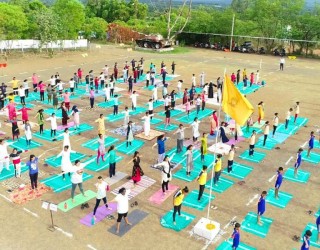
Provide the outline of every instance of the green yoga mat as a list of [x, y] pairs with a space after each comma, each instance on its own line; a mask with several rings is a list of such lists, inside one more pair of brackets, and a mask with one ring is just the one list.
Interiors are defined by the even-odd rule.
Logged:
[[[201, 157], [199, 156], [200, 157], [196, 158], [196, 160], [194, 156], [194, 164], [197, 165], [201, 166], [202, 167], [204, 165], [208, 167], [208, 169], [212, 168], [213, 166], [213, 164], [215, 160], [215, 156], [211, 154], [206, 154], [204, 157], [204, 161], [201, 161]], [[201, 155], [201, 152], [199, 151], [198, 150], [198, 154]]]
[[[96, 138], [94, 139], [92, 139], [82, 144], [81, 146], [92, 150], [95, 151], [97, 151], [99, 146], [97, 141], [99, 140]], [[108, 136], [104, 138], [105, 146], [106, 147], [108, 147], [114, 144], [120, 140], [118, 138], [110, 137], [112, 136]]]
[[294, 123], [294, 118], [295, 117], [291, 116], [289, 122], [290, 125], [293, 124], [297, 126], [301, 126], [299, 127], [306, 125], [308, 123], [309, 119], [307, 118], [301, 117], [297, 117], [295, 124]]
[[143, 89], [146, 90], [152, 91], [154, 89], [154, 85], [149, 85], [148, 87], [144, 86]]
[[265, 158], [266, 154], [261, 152], [254, 151], [254, 155], [252, 156], [253, 157], [249, 156], [249, 150], [247, 150], [243, 152], [239, 157], [242, 159], [256, 163], [259, 163], [260, 162]]
[[250, 138], [254, 129], [256, 132], [256, 134], [259, 134], [263, 131], [261, 130], [256, 128], [250, 127], [249, 126], [249, 130], [248, 133], [246, 127], [242, 127], [241, 129], [243, 133], [242, 137], [243, 135], [243, 137], [248, 139], [249, 138]]
[[191, 124], [197, 116], [198, 120], [202, 120], [204, 118], [209, 116], [214, 110], [205, 109], [202, 111], [201, 109], [197, 115], [197, 110], [193, 110], [189, 115], [189, 118], [188, 115], [185, 115], [181, 117], [177, 118], [177, 122], [178, 121], [182, 123]]
[[[163, 227], [171, 229], [178, 232], [189, 226], [195, 218], [195, 216], [186, 212], [182, 211], [181, 212], [181, 216], [179, 216], [177, 212], [176, 217], [176, 225], [173, 224], [173, 210], [172, 210], [167, 213], [160, 219], [160, 223]], [[182, 209], [183, 211], [183, 206]]]
[[[52, 166], [53, 167], [57, 168], [61, 166], [61, 161], [62, 157], [58, 157], [57, 159], [55, 154], [54, 156], [50, 157], [46, 159], [45, 158], [45, 163]], [[70, 159], [73, 164], [76, 160], [78, 160], [82, 159], [86, 157], [86, 155], [81, 153], [75, 152], [77, 153], [71, 153], [70, 155]]]
[[274, 197], [275, 191], [274, 189], [269, 189], [266, 199], [266, 203], [267, 202], [272, 205], [281, 208], [285, 208], [293, 197], [294, 196], [290, 194], [285, 192], [279, 191], [279, 199], [277, 199]]
[[[199, 150], [194, 150], [193, 153], [193, 159], [194, 165], [194, 169], [200, 169], [198, 168], [202, 169], [202, 164], [200, 158], [201, 154]], [[181, 165], [184, 167], [186, 167], [186, 157], [185, 155], [184, 160], [181, 161]], [[185, 150], [184, 152], [186, 152]]]
[[[231, 187], [234, 183], [234, 182], [228, 179], [223, 177], [224, 176], [220, 176], [219, 180], [216, 187], [213, 183], [212, 181], [212, 188], [211, 186], [212, 191], [219, 193], [223, 193], [224, 192]], [[212, 180], [208, 180], [205, 186], [206, 188], [210, 189], [211, 181]]]
[[123, 120], [125, 115], [123, 114], [125, 113], [118, 113], [117, 115], [109, 114], [107, 115], [105, 119], [110, 122], [114, 122], [119, 120]]
[[267, 140], [265, 146], [263, 146], [263, 140], [259, 140], [255, 145], [256, 148], [260, 148], [266, 150], [271, 150], [275, 148], [277, 144], [277, 143], [273, 141]]
[[222, 173], [230, 177], [236, 178], [242, 180], [250, 174], [253, 170], [253, 168], [249, 166], [242, 164], [241, 164], [234, 162], [232, 168], [232, 170], [229, 174], [226, 167]]
[[[46, 129], [46, 131], [45, 129], [41, 135], [39, 132], [34, 133], [33, 136], [46, 141], [50, 141], [50, 142], [52, 141], [54, 137], [51, 137], [51, 131], [50, 129]], [[56, 137], [55, 137], [57, 141], [59, 141], [63, 140], [63, 136], [62, 135], [63, 131], [61, 130], [57, 130]]]
[[173, 177], [177, 179], [183, 180], [189, 182], [191, 182], [195, 180], [198, 176], [202, 168], [202, 165], [201, 167], [197, 167], [195, 166], [193, 170], [191, 172], [189, 176], [186, 175], [186, 168], [184, 167], [180, 169], [180, 170], [173, 174]]
[[[9, 166], [9, 170], [8, 170], [5, 168], [4, 167], [0, 175], [0, 181], [2, 181], [6, 180], [15, 176], [15, 173], [13, 164], [10, 164]], [[21, 174], [27, 171], [28, 169], [28, 167], [24, 164], [26, 163], [21, 163]]]
[[134, 111], [132, 110], [129, 111], [129, 114], [132, 116], [138, 115], [142, 113], [144, 113], [148, 110], [146, 108], [142, 107], [136, 107], [136, 108]]
[[[103, 108], [113, 108], [114, 104], [114, 100], [110, 100], [109, 102], [102, 102], [97, 104], [98, 107]], [[122, 103], [123, 102], [118, 102], [118, 105], [121, 105]]]
[[316, 248], [320, 248], [320, 242], [317, 242], [317, 237], [318, 233], [316, 224], [308, 223], [304, 230], [303, 230], [301, 234], [301, 240], [300, 238], [301, 243], [303, 240], [302, 240], [304, 235], [306, 231], [306, 230], [310, 230], [312, 233], [312, 235], [310, 239], [310, 245], [316, 247]]
[[[156, 101], [154, 102], [153, 103], [153, 108], [155, 109], [159, 107], [164, 107], [164, 101]], [[144, 105], [148, 107], [148, 103], [147, 103]]]
[[[193, 190], [192, 192], [188, 194], [186, 198], [184, 199], [183, 204], [185, 206], [197, 209], [198, 210], [203, 211], [209, 203], [209, 198], [210, 198], [209, 194], [205, 193], [204, 192], [199, 202], [198, 199], [199, 190]], [[210, 199], [211, 201], [215, 199], [215, 197], [213, 194]]]
[[255, 122], [252, 126], [253, 128], [260, 129], [264, 126], [265, 122], [264, 120], [261, 120], [259, 124], [259, 122]]
[[121, 143], [116, 146], [116, 150], [121, 153], [129, 155], [133, 154], [134, 152], [139, 150], [145, 143], [144, 141], [135, 139], [132, 143], [132, 145], [127, 147], [126, 143], [127, 143], [126, 141]]
[[170, 158], [175, 152], [175, 154], [172, 159], [171, 162], [179, 163], [184, 161], [186, 157], [187, 156], [184, 156], [185, 151], [186, 153], [186, 147], [183, 148], [182, 152], [178, 153], [176, 153], [176, 147], [175, 147], [170, 150], [166, 152], [166, 156], [167, 154]]
[[84, 123], [82, 124], [80, 124], [79, 128], [76, 129], [76, 130], [73, 128], [69, 128], [69, 131], [71, 132], [69, 132], [71, 136], [77, 134], [83, 133], [87, 131], [89, 131], [93, 129], [94, 129], [94, 127], [88, 124]]
[[311, 151], [309, 157], [307, 157], [307, 152], [305, 151], [303, 151], [301, 155], [302, 155], [302, 160], [313, 164], [319, 164], [320, 162], [320, 154], [315, 153]]
[[163, 120], [158, 118], [154, 118], [154, 117], [150, 120], [150, 124], [154, 125], [162, 122], [163, 124]]
[[[55, 193], [58, 193], [71, 188], [72, 185], [71, 182], [70, 178], [68, 174], [65, 175], [65, 180], [63, 180], [61, 175], [55, 175], [42, 180], [40, 182], [51, 188], [52, 188]], [[93, 178], [93, 176], [86, 173], [83, 173], [83, 182], [84, 182], [92, 178]]]
[[[171, 118], [179, 115], [185, 113], [182, 111], [178, 110], [174, 109], [176, 110], [171, 110], [170, 115], [171, 113]], [[159, 112], [158, 115], [162, 117], [165, 117], [165, 112], [163, 111], [161, 112]]]
[[307, 183], [310, 177], [310, 173], [306, 171], [299, 169], [298, 168], [298, 172], [297, 177], [294, 177], [294, 169], [292, 168], [288, 168], [283, 177], [284, 177], [285, 180], [288, 180], [293, 182], [302, 183]]
[[[29, 150], [41, 147], [44, 145], [33, 140], [31, 140], [31, 144], [30, 146], [26, 144], [26, 138], [24, 137], [20, 137], [19, 140], [15, 140], [12, 144], [8, 145], [12, 148], [17, 148], [19, 150]], [[12, 141], [13, 140], [8, 140], [8, 143], [11, 143]]]
[[[27, 108], [31, 109], [34, 108], [35, 105], [30, 103], [26, 103], [25, 107], [26, 105], [26, 109]], [[20, 104], [16, 106], [17, 111], [18, 110], [23, 108], [23, 105]]]
[[154, 128], [157, 130], [167, 132], [173, 131], [178, 129], [178, 125], [172, 124], [167, 125], [167, 126], [166, 128], [165, 124], [160, 124], [162, 125], [158, 125], [158, 126]]
[[285, 124], [281, 124], [277, 127], [276, 134], [279, 133], [281, 133], [291, 135], [296, 134], [296, 133], [299, 129], [300, 127], [296, 125], [290, 124], [292, 125], [288, 125], [287, 129], [285, 129]]
[[262, 238], [265, 238], [269, 231], [271, 225], [273, 221], [273, 219], [262, 216], [261, 215], [261, 219], [262, 225], [257, 224], [257, 214], [252, 212], [249, 212], [244, 219], [241, 224], [241, 229], [245, 231], [253, 234]]
[[[85, 193], [86, 197], [81, 194], [76, 195], [74, 198], [75, 203], [74, 201], [73, 203], [71, 198], [58, 204], [58, 207], [61, 211], [66, 212], [67, 212], [76, 207], [82, 204], [87, 202], [92, 199], [96, 197], [96, 193], [90, 190], [86, 190]], [[67, 204], [67, 208], [65, 208], [65, 203]]]
[[[266, 144], [271, 143], [277, 143], [275, 144], [279, 143], [279, 144], [284, 142], [285, 140], [289, 138], [290, 135], [288, 134], [276, 133], [274, 137], [272, 137], [272, 133], [269, 133], [268, 137], [267, 138]], [[261, 136], [260, 138], [259, 136], [259, 141], [263, 141], [264, 137], [265, 136]]]
[[[85, 168], [95, 172], [97, 172], [108, 169], [109, 167], [109, 161], [107, 158], [105, 162], [102, 161], [100, 157], [100, 160], [99, 165], [97, 164], [96, 159], [98, 157], [94, 156], [90, 158], [85, 162], [83, 163], [89, 162], [89, 164], [85, 166]], [[116, 162], [118, 162], [122, 160], [124, 158], [122, 157], [117, 155], [116, 158]]]
[[48, 108], [44, 110], [44, 113], [48, 115], [49, 116], [51, 116], [53, 112], [54, 114], [55, 112], [55, 116], [60, 119], [62, 118], [62, 113], [61, 109], [57, 110], [59, 109], [50, 108]]
[[[232, 250], [232, 247], [233, 243], [232, 239], [227, 240], [229, 241], [224, 241], [215, 249], [218, 250]], [[256, 248], [250, 246], [244, 243], [240, 242], [239, 246], [238, 246], [237, 250], [256, 250]]]

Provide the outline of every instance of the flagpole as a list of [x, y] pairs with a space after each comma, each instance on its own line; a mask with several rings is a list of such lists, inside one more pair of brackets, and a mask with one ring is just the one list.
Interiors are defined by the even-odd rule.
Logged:
[[[212, 193], [212, 189], [214, 174], [214, 166], [211, 171], [211, 180], [210, 184], [209, 199], [209, 203], [207, 211], [207, 219], [210, 220], [209, 218], [210, 214], [211, 203]], [[221, 91], [221, 97], [219, 101], [218, 118], [218, 123], [220, 122], [221, 115], [222, 103], [222, 95], [223, 91]], [[215, 140], [215, 144], [217, 148], [218, 139], [220, 134], [220, 130], [218, 130], [217, 133]], [[224, 70], [224, 81], [225, 83], [226, 68]], [[216, 156], [217, 154], [215, 149], [214, 158], [216, 161]], [[211, 163], [210, 165], [214, 164], [215, 163]], [[219, 124], [216, 125], [220, 126], [219, 125]]]

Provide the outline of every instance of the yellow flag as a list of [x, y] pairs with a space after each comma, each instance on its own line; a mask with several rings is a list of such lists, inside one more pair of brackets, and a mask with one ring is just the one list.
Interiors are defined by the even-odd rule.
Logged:
[[229, 115], [232, 119], [234, 119], [236, 123], [240, 125], [244, 125], [253, 112], [254, 110], [253, 106], [251, 104], [240, 92], [232, 82], [231, 83], [230, 77], [226, 76], [225, 76], [225, 80], [223, 86], [222, 108], [225, 113]]

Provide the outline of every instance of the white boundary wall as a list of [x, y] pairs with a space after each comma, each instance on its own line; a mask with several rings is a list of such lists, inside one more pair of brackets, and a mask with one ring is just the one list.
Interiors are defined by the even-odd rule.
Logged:
[[[25, 49], [40, 49], [40, 40], [35, 40], [29, 39], [31, 40], [0, 40], [0, 49], [2, 53], [3, 51], [4, 50], [19, 50], [23, 51]], [[87, 48], [88, 46], [88, 40], [86, 39], [81, 39], [77, 40], [59, 40], [55, 42], [48, 43], [47, 45], [42, 45], [42, 49], [68, 49]]]

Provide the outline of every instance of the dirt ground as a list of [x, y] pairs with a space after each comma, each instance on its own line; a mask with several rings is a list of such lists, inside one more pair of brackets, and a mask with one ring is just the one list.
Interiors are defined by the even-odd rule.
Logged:
[[[177, 63], [176, 73], [182, 76], [177, 79], [183, 79], [187, 87], [190, 87], [192, 72], [198, 76], [203, 70], [206, 75], [206, 82], [223, 76], [224, 68], [230, 74], [238, 69], [246, 68], [249, 73], [257, 70], [262, 59], [261, 77], [267, 81], [267, 86], [247, 97], [256, 108], [258, 102], [264, 100], [266, 117], [271, 121], [274, 113], [279, 112], [280, 122], [284, 121], [285, 112], [299, 100], [301, 104], [301, 116], [311, 118], [306, 127], [302, 127], [297, 134], [290, 137], [280, 146], [280, 150], [268, 151], [264, 163], [252, 164], [237, 158], [236, 161], [247, 164], [254, 167], [254, 171], [245, 179], [246, 183], [241, 186], [237, 184], [222, 194], [217, 194], [213, 203], [218, 206], [218, 210], [211, 210], [210, 217], [220, 223], [223, 229], [235, 215], [239, 223], [249, 211], [256, 211], [256, 200], [247, 206], [248, 201], [256, 194], [255, 187], [265, 191], [275, 186], [267, 180], [275, 174], [279, 166], [288, 167], [293, 165], [293, 160], [286, 166], [287, 160], [296, 153], [297, 149], [308, 140], [310, 131], [316, 129], [320, 112], [319, 97], [320, 62], [315, 60], [300, 59], [292, 60], [287, 59], [284, 72], [278, 71], [279, 57], [220, 52], [207, 50], [193, 49], [184, 54], [159, 54], [133, 51], [129, 52], [123, 48], [117, 48], [110, 45], [91, 49], [85, 59], [80, 54], [85, 52], [65, 53], [49, 59], [38, 56], [26, 56], [20, 59], [8, 60], [9, 67], [2, 73], [8, 76], [0, 78], [9, 81], [13, 75], [21, 80], [30, 77], [33, 72], [39, 73], [41, 80], [46, 80], [58, 70], [62, 79], [68, 80], [78, 67], [83, 67], [85, 74], [91, 69], [98, 73], [106, 63], [112, 67], [116, 61], [121, 66], [127, 60], [145, 58], [145, 70], [152, 61], [159, 69], [162, 60], [169, 66], [173, 60]], [[91, 208], [83, 211], [78, 207], [66, 213], [59, 211], [54, 214], [55, 224], [63, 231], [50, 232], [47, 228], [50, 223], [50, 216], [48, 211], [41, 208], [41, 200], [34, 200], [24, 205], [15, 205], [0, 196], [1, 208], [0, 216], [2, 227], [0, 237], [1, 249], [117, 249], [183, 249], [187, 250], [214, 249], [232, 233], [232, 226], [226, 226], [224, 235], [216, 242], [206, 246], [206, 241], [189, 235], [193, 227], [200, 218], [206, 216], [206, 210], [202, 212], [185, 206], [182, 210], [198, 216], [190, 226], [179, 233], [163, 228], [159, 221], [161, 216], [172, 208], [172, 199], [168, 199], [160, 206], [150, 204], [147, 199], [160, 188], [160, 173], [148, 167], [157, 159], [157, 151], [149, 149], [155, 141], [146, 141], [144, 147], [140, 150], [142, 157], [142, 167], [146, 175], [156, 180], [155, 184], [135, 198], [139, 203], [139, 208], [150, 214], [121, 239], [107, 231], [115, 221], [105, 221], [89, 228], [79, 223], [79, 220], [94, 208], [94, 198], [89, 203]], [[305, 185], [284, 181], [281, 190], [293, 194], [293, 199], [284, 210], [267, 204], [266, 216], [275, 219], [267, 236], [263, 239], [242, 231], [240, 240], [260, 250], [300, 248], [300, 244], [292, 240], [293, 235], [299, 235], [309, 221], [314, 223], [316, 217], [307, 215], [306, 210], [316, 211], [319, 204], [319, 170], [318, 166], [303, 162], [302, 169], [311, 171], [310, 181]], [[96, 136], [96, 130], [71, 137], [72, 148], [80, 153], [93, 154], [79, 145]], [[44, 155], [48, 157], [60, 152], [62, 142], [47, 143], [35, 138], [45, 145], [39, 150], [32, 150], [38, 156], [45, 150], [58, 147]], [[58, 203], [70, 198], [70, 190], [56, 194], [52, 192], [47, 193], [41, 198]], [[92, 121], [97, 118], [101, 112], [107, 114], [111, 109], [90, 112], [85, 110], [81, 113], [81, 121], [94, 125]], [[132, 157], [123, 155], [125, 159], [117, 165], [117, 170], [130, 174], [132, 166], [126, 164]], [[94, 184], [98, 175], [107, 176], [107, 170], [100, 173], [87, 171], [95, 177], [84, 183], [84, 188], [94, 190]], [[140, 95], [138, 104], [146, 103], [152, 93], [138, 88]], [[172, 184], [183, 186], [188, 185], [191, 190], [198, 188], [197, 182], [187, 183], [173, 178]], [[40, 166], [46, 177], [51, 173], [59, 173], [58, 169]], [[89, 106], [89, 100], [74, 100], [80, 109]], [[209, 120], [200, 124], [200, 132], [209, 131]], [[247, 148], [248, 142], [241, 142], [237, 155], [241, 154]], [[107, 129], [117, 127], [124, 122], [120, 121], [106, 124]], [[176, 146], [176, 139], [167, 141], [167, 150]], [[0, 194], [7, 197], [6, 188], [0, 186]], [[10, 127], [2, 125], [1, 129], [10, 134]], [[176, 80], [169, 86], [169, 91], [176, 87]], [[121, 100], [129, 106], [129, 97]], [[29, 115], [34, 122], [35, 109]], [[141, 122], [138, 117], [132, 117], [133, 122]], [[186, 133], [186, 137], [191, 137], [190, 128]], [[123, 180], [115, 186], [119, 186], [128, 180]], [[112, 199], [113, 195], [109, 193], [108, 200]], [[38, 216], [28, 213], [25, 208]], [[253, 118], [257, 120], [257, 110]], [[120, 136], [109, 134], [122, 140]], [[102, 102], [102, 96], [97, 99]], [[226, 159], [222, 165], [226, 166]], [[168, 136], [175, 137], [169, 133]]]

